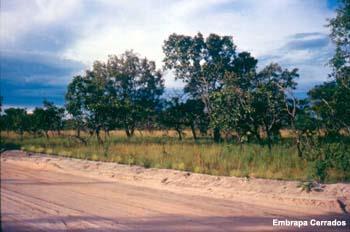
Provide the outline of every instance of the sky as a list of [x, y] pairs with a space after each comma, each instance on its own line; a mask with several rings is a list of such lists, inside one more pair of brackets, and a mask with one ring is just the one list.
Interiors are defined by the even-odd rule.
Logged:
[[[162, 46], [165, 39], [172, 33], [194, 35], [200, 32], [206, 36], [212, 33], [232, 36], [238, 51], [248, 51], [259, 60], [258, 69], [271, 62], [277, 62], [286, 68], [299, 68], [299, 76], [297, 94], [302, 96], [313, 86], [327, 80], [330, 69], [326, 64], [334, 52], [334, 46], [328, 38], [327, 18], [335, 17], [336, 0], [177, 0], [127, 0], [1, 0], [0, 13], [0, 64], [1, 84], [0, 88], [5, 107], [25, 107], [29, 109], [41, 105], [44, 98], [62, 106], [67, 85], [74, 75], [81, 74], [90, 67], [95, 60], [105, 61], [110, 54], [119, 55], [130, 48], [140, 55], [156, 61], [158, 68], [162, 68]], [[175, 81], [172, 74], [168, 72], [165, 76], [165, 86], [170, 89], [183, 87], [182, 81]]]

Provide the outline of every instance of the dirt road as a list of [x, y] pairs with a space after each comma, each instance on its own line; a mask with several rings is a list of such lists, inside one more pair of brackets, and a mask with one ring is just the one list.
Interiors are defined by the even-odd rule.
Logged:
[[[257, 204], [253, 199], [251, 203], [242, 197], [232, 198], [218, 197], [202, 194], [185, 186], [181, 189], [179, 185], [167, 187], [164, 182], [168, 181], [163, 178], [160, 182], [158, 188], [156, 185], [144, 186], [147, 181], [141, 181], [136, 178], [116, 178], [118, 170], [111, 176], [101, 175], [102, 171], [108, 170], [107, 166], [101, 169], [102, 164], [96, 165], [97, 170], [87, 171], [86, 173], [69, 171], [69, 165], [75, 162], [88, 170], [87, 164], [92, 165], [92, 161], [81, 161], [50, 157], [35, 157], [19, 152], [10, 152], [1, 155], [1, 207], [2, 227], [3, 231], [253, 231], [288, 230], [295, 231], [296, 227], [272, 227], [272, 219], [307, 220], [313, 219], [322, 220], [347, 220], [348, 226], [350, 222], [348, 214], [338, 209], [333, 211], [308, 208], [285, 206], [281, 204]], [[301, 228], [313, 231], [348, 230], [350, 226], [344, 227], [309, 227]], [[150, 173], [158, 171], [151, 169]], [[150, 177], [149, 182], [155, 180]], [[171, 170], [159, 171], [166, 172]]]

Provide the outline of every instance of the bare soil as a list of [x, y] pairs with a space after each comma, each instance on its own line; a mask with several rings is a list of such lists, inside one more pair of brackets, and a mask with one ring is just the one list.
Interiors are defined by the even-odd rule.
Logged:
[[298, 231], [348, 231], [350, 224], [349, 208], [350, 204], [350, 184], [344, 183], [321, 185], [309, 193], [297, 188], [299, 182], [214, 176], [162, 169], [146, 169], [141, 167], [74, 159], [16, 151], [7, 151], [1, 154], [1, 224], [3, 231], [272, 231], [296, 231], [296, 227], [272, 227], [272, 219], [307, 220], [313, 219], [322, 220], [347, 220], [347, 227], [306, 227]]

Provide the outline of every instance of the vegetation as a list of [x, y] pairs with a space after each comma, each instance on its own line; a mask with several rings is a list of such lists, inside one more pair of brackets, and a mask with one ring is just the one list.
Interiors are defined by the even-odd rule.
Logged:
[[[19, 136], [11, 131], [4, 139], [3, 146], [7, 145], [11, 148], [22, 149], [29, 152], [36, 152], [90, 160], [114, 162], [130, 165], [139, 165], [148, 168], [160, 168], [173, 169], [215, 175], [267, 178], [289, 180], [312, 181], [321, 181], [320, 176], [314, 171], [318, 161], [308, 161], [299, 157], [289, 133], [284, 131], [285, 136], [284, 141], [274, 145], [270, 153], [269, 147], [253, 143], [239, 145], [235, 143], [214, 143], [210, 137], [199, 137], [195, 142], [191, 135], [191, 130], [185, 130], [182, 141], [178, 140], [176, 131], [159, 131], [136, 133], [132, 138], [128, 138], [123, 131], [110, 131], [110, 137], [101, 146], [95, 137], [83, 132], [81, 136], [87, 140], [87, 146], [74, 137], [74, 131], [65, 131], [60, 135], [55, 134], [48, 140], [45, 136], [35, 137], [26, 133], [22, 141], [18, 140]], [[350, 172], [334, 166], [327, 169], [327, 175], [324, 180], [325, 182], [350, 181]], [[327, 149], [326, 145], [321, 149]]]
[[[258, 60], [245, 51], [238, 52], [231, 36], [220, 36], [212, 33], [206, 38], [200, 33], [194, 36], [172, 34], [164, 41], [163, 50], [165, 55], [164, 70], [171, 70], [176, 78], [185, 82], [184, 95], [171, 98], [162, 97], [164, 90], [163, 72], [156, 68], [155, 62], [140, 57], [131, 50], [119, 56], [110, 56], [107, 62], [96, 61], [91, 70], [87, 70], [84, 75], [74, 77], [67, 89], [65, 109], [45, 101], [42, 108], [36, 108], [32, 114], [28, 114], [25, 109], [6, 109], [1, 116], [1, 131], [8, 131], [6, 136], [2, 132], [2, 146], [9, 144], [16, 144], [26, 150], [41, 151], [75, 157], [113, 161], [130, 164], [138, 164], [151, 167], [173, 168], [213, 174], [250, 176], [307, 180], [311, 178], [320, 181], [349, 180], [350, 166], [350, 47], [349, 20], [350, 4], [348, 0], [344, 0], [337, 12], [336, 18], [329, 20], [330, 36], [336, 46], [336, 53], [329, 63], [332, 67], [331, 80], [310, 90], [306, 99], [298, 99], [292, 95], [297, 86], [298, 69], [287, 70], [274, 62], [257, 71]], [[145, 136], [160, 130], [165, 131], [175, 130], [179, 141], [167, 136]], [[76, 130], [75, 135], [60, 134], [63, 128]], [[110, 135], [117, 130], [125, 132], [126, 137]], [[289, 139], [283, 138], [281, 131], [289, 129]], [[187, 129], [191, 130], [193, 140], [184, 136]], [[20, 139], [14, 139], [9, 131], [17, 132]], [[137, 130], [143, 136], [135, 136]], [[25, 132], [31, 136], [24, 136]]]

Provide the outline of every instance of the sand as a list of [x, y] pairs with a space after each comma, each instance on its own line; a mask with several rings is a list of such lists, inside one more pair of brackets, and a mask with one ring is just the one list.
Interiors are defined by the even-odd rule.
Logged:
[[16, 151], [7, 151], [1, 154], [1, 207], [2, 227], [3, 231], [272, 231], [295, 231], [296, 227], [272, 227], [273, 219], [287, 220], [347, 220], [347, 227], [303, 227], [298, 231], [348, 231], [350, 227], [350, 184], [344, 183], [321, 185], [309, 194], [297, 188], [299, 182], [215, 176], [163, 169], [146, 169], [142, 167], [75, 159]]

